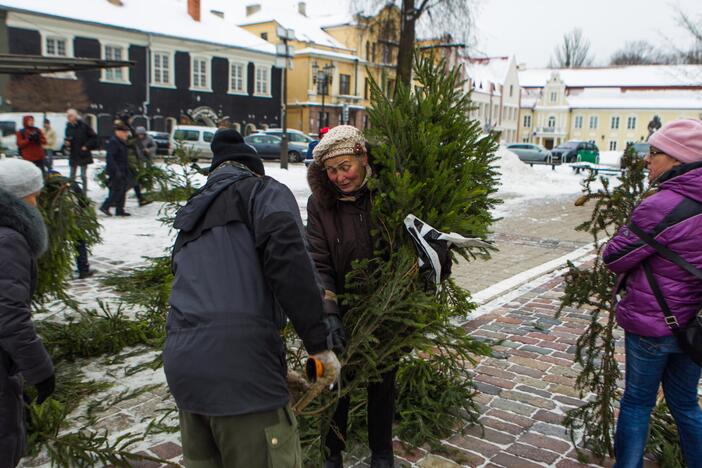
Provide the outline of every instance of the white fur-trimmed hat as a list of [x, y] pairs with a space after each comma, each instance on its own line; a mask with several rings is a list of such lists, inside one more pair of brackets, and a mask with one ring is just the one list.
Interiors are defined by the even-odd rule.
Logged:
[[358, 128], [348, 125], [341, 125], [335, 127], [328, 131], [313, 150], [313, 156], [315, 161], [318, 165], [322, 165], [325, 160], [344, 155], [355, 155], [359, 156], [366, 153], [366, 140]]
[[39, 192], [43, 188], [44, 182], [43, 176], [41, 170], [31, 162], [15, 158], [2, 158], [0, 161], [0, 187], [11, 194], [18, 198], [23, 198], [29, 195]]

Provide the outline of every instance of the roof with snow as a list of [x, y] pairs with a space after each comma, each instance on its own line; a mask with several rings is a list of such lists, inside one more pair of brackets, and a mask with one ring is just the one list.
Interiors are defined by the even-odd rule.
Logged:
[[490, 91], [490, 84], [501, 85], [505, 83], [509, 71], [511, 58], [507, 57], [487, 57], [483, 58], [465, 58], [463, 61], [468, 78], [472, 81], [474, 89], [479, 90]]
[[591, 108], [602, 109], [613, 108], [636, 109], [702, 109], [702, 93], [695, 90], [625, 90], [618, 88], [588, 88], [581, 90], [571, 90], [567, 98], [571, 108]]
[[296, 55], [310, 55], [321, 56], [336, 59], [346, 60], [353, 61], [357, 61], [360, 63], [366, 63], [366, 61], [355, 55], [347, 54], [325, 50], [316, 48], [309, 47], [303, 49], [297, 50], [293, 53]]
[[271, 22], [275, 22], [284, 28], [293, 30], [298, 41], [310, 43], [323, 46], [346, 50], [350, 50], [345, 45], [323, 30], [319, 22], [314, 19], [303, 15], [293, 8], [275, 7], [277, 8], [266, 7], [254, 14], [241, 19], [236, 23], [243, 26]]
[[640, 66], [632, 66], [568, 69], [528, 69], [519, 71], [519, 79], [521, 87], [543, 87], [550, 78], [553, 72], [557, 72], [568, 87], [660, 87], [702, 86], [702, 65], [642, 65]]
[[0, 9], [4, 9], [72, 20], [164, 36], [225, 46], [235, 48], [252, 50], [268, 54], [275, 54], [275, 46], [247, 31], [210, 13], [203, 9], [200, 22], [194, 20], [187, 14], [187, 0], [122, 0], [122, 7], [103, 0], [0, 0]]

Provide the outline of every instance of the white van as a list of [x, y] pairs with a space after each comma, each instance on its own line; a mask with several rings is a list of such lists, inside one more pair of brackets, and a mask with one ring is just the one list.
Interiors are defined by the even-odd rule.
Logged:
[[185, 149], [190, 149], [196, 152], [196, 157], [211, 159], [212, 153], [210, 145], [218, 128], [214, 127], [210, 127], [189, 125], [178, 125], [172, 128], [170, 139], [170, 143], [169, 154], [172, 154], [178, 145], [182, 145]]

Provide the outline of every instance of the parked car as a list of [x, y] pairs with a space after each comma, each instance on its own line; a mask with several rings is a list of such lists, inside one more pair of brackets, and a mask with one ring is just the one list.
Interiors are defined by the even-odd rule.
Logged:
[[538, 145], [527, 143], [515, 143], [507, 146], [507, 149], [518, 155], [521, 161], [527, 163], [537, 163], [546, 164], [551, 162], [551, 152]]
[[182, 145], [183, 149], [194, 151], [193, 157], [211, 159], [212, 155], [210, 144], [214, 137], [215, 132], [217, 131], [217, 127], [210, 127], [186, 125], [178, 125], [171, 130], [169, 152], [171, 155], [178, 145]]
[[169, 151], [170, 143], [170, 136], [167, 132], [147, 131], [147, 134], [153, 139], [157, 146], [157, 154], [167, 155]]
[[595, 144], [591, 142], [574, 140], [563, 143], [551, 151], [554, 160], [557, 160], [564, 163], [585, 162], [596, 164], [599, 164], [599, 150]]
[[[255, 148], [260, 156], [264, 159], [279, 159], [280, 155], [282, 139], [281, 137], [265, 133], [255, 133], [244, 138], [245, 142]], [[288, 141], [288, 156], [290, 162], [303, 162], [307, 148], [307, 143], [303, 143], [295, 141]]]
[[[288, 141], [290, 142], [307, 144], [315, 140], [301, 131], [294, 129], [287, 129]], [[280, 137], [282, 137], [282, 133], [283, 133], [281, 128], [270, 128], [266, 130], [263, 130], [258, 133], [263, 133]]]

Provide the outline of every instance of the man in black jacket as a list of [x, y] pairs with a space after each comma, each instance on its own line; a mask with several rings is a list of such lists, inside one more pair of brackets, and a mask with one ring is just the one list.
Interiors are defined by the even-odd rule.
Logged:
[[41, 170], [29, 162], [16, 159], [1, 159], [0, 164], [0, 468], [10, 468], [16, 466], [25, 451], [24, 405], [22, 394], [23, 381], [37, 387], [38, 398], [36, 402], [41, 403], [54, 391], [54, 372], [52, 362], [35, 330], [31, 315], [31, 299], [37, 280], [37, 269], [36, 260], [47, 248], [46, 227], [36, 207], [36, 196], [44, 184]]
[[125, 211], [126, 194], [129, 187], [128, 179], [129, 175], [128, 150], [127, 143], [129, 132], [129, 127], [118, 119], [114, 124], [114, 134], [108, 142], [106, 153], [106, 173], [108, 177], [108, 185], [109, 189], [108, 196], [99, 209], [103, 213], [108, 216], [112, 216], [109, 210], [112, 206], [116, 206], [116, 215], [124, 217], [132, 215]]
[[208, 181], [177, 214], [174, 226], [179, 232], [173, 250], [174, 279], [167, 322], [167, 337], [163, 357], [168, 384], [180, 410], [181, 435], [186, 466], [209, 467], [301, 467], [300, 445], [296, 420], [290, 409], [284, 346], [279, 333], [288, 316], [307, 351], [323, 362], [327, 378], [338, 376], [339, 362], [332, 349], [342, 350], [343, 343], [335, 342], [325, 321], [321, 291], [305, 242], [304, 231], [295, 198], [288, 188], [264, 174], [264, 165], [253, 148], [245, 144], [240, 134], [231, 128], [217, 132], [211, 144], [213, 159]]
[[87, 166], [94, 162], [91, 154], [91, 150], [97, 149], [99, 145], [98, 138], [94, 130], [79, 118], [76, 109], [69, 109], [66, 114], [67, 122], [65, 132], [64, 149], [68, 152], [69, 158], [70, 174], [69, 178], [73, 181], [76, 177], [79, 168], [84, 192], [87, 193], [88, 189]]

